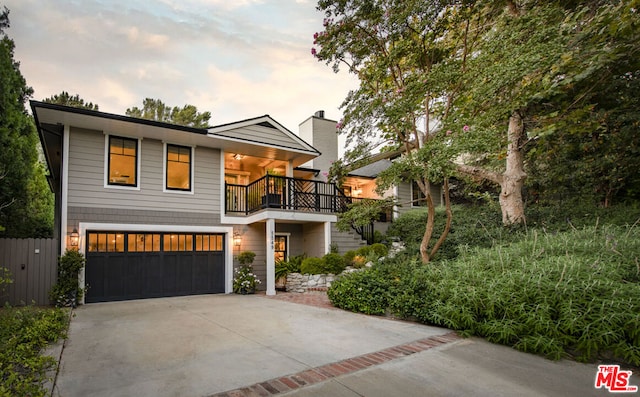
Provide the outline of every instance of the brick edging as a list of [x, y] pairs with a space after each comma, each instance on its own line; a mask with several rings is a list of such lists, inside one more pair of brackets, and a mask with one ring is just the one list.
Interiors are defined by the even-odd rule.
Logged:
[[315, 384], [343, 375], [349, 374], [396, 359], [450, 343], [461, 338], [454, 331], [444, 334], [425, 338], [408, 343], [392, 347], [375, 352], [357, 356], [285, 376], [272, 379], [245, 387], [214, 394], [209, 397], [252, 397], [256, 396], [265, 397], [279, 394]]

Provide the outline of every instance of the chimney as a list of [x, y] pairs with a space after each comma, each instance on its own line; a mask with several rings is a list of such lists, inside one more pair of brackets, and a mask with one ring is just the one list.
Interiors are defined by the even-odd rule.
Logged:
[[[331, 165], [338, 157], [338, 135], [336, 127], [337, 122], [326, 118], [323, 110], [320, 110], [299, 125], [299, 136], [319, 151], [321, 155], [304, 164], [303, 167], [318, 169], [322, 172], [328, 172]], [[321, 176], [317, 179], [325, 178]]]

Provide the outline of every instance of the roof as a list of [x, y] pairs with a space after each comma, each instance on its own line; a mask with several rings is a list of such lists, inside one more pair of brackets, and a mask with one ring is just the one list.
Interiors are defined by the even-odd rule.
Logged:
[[70, 126], [130, 137], [154, 139], [179, 144], [215, 148], [229, 152], [276, 160], [291, 161], [295, 168], [320, 155], [319, 151], [267, 115], [204, 129], [184, 126], [151, 120], [142, 119], [98, 111], [36, 101], [30, 101], [31, 106], [50, 172], [53, 178], [59, 177], [62, 137], [64, 126]]
[[375, 178], [383, 171], [390, 167], [392, 163], [390, 159], [382, 159], [366, 165], [357, 169], [353, 170], [348, 173], [348, 176], [362, 177], [371, 178]]

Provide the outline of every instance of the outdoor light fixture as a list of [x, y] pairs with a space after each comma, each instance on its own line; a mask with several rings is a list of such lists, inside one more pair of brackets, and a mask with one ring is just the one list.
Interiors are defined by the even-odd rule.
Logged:
[[69, 235], [70, 239], [70, 244], [72, 247], [76, 247], [78, 246], [79, 238], [79, 234], [77, 228], [74, 228], [71, 234]]
[[240, 154], [236, 154], [232, 157], [236, 160], [242, 160], [244, 157], [244, 155]]
[[233, 243], [235, 247], [240, 247], [241, 243], [241, 236], [239, 232], [234, 232], [233, 237]]

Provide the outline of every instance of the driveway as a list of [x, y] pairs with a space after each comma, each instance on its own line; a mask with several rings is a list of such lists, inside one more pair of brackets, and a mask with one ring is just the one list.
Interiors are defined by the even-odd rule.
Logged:
[[[385, 396], [512, 395], [535, 396], [561, 395], [568, 396], [608, 395], [608, 391], [594, 389], [596, 366], [564, 361], [554, 362], [475, 339], [463, 339], [446, 329], [269, 299], [258, 295], [207, 295], [84, 305], [76, 309], [63, 352], [54, 396], [198, 396], [227, 395], [264, 396], [274, 394], [304, 396]], [[640, 384], [635, 373], [631, 384]]]

